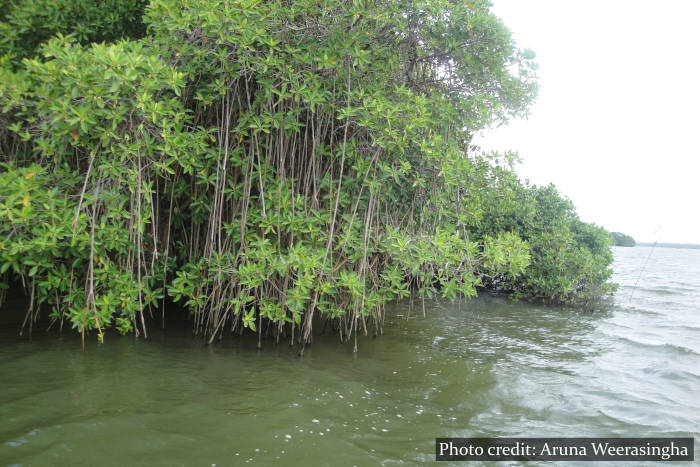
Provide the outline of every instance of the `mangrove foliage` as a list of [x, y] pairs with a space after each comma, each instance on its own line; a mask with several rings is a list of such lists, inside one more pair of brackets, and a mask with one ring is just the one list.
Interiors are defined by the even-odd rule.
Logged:
[[619, 232], [610, 232], [611, 242], [612, 246], [616, 246], [633, 247], [637, 245], [633, 237]]
[[102, 337], [106, 329], [146, 336], [175, 302], [189, 311], [195, 332], [211, 342], [225, 332], [251, 330], [263, 336], [304, 346], [312, 341], [312, 330], [322, 322], [345, 342], [367, 332], [381, 333], [387, 302], [406, 298], [423, 314], [425, 300], [471, 298], [481, 289], [501, 291], [517, 298], [556, 303], [587, 304], [611, 292], [609, 233], [579, 220], [572, 204], [551, 187], [536, 187], [520, 180], [513, 171], [516, 155], [485, 154], [471, 144], [475, 132], [526, 115], [537, 91], [534, 53], [517, 48], [507, 28], [491, 13], [488, 1], [416, 0], [174, 0], [32, 1], [0, 2], [0, 288], [22, 287], [30, 304], [21, 329], [29, 329], [44, 315], [55, 325]]

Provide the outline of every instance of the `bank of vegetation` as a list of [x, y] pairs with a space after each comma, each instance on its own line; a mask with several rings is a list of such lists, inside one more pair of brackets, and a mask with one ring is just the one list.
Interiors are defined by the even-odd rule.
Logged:
[[195, 332], [211, 342], [226, 332], [255, 331], [259, 338], [285, 339], [302, 347], [311, 342], [314, 327], [323, 322], [345, 342], [362, 333], [381, 333], [387, 302], [410, 297], [415, 313], [424, 313], [424, 300], [470, 298], [482, 289], [501, 291], [520, 299], [587, 305], [610, 293], [610, 240], [605, 229], [579, 221], [572, 204], [551, 187], [538, 187], [519, 180], [513, 169], [515, 155], [484, 154], [471, 145], [474, 132], [526, 114], [537, 92], [533, 53], [517, 49], [508, 31], [484, 1], [412, 0], [364, 1], [140, 0], [0, 0], [0, 287], [22, 287], [30, 301], [23, 330], [46, 314], [54, 325], [102, 337], [106, 329], [148, 336], [148, 322], [158, 323], [171, 300], [190, 311]]
[[635, 240], [631, 236], [618, 232], [611, 232], [610, 234], [611, 242], [612, 246], [634, 247], [636, 244]]

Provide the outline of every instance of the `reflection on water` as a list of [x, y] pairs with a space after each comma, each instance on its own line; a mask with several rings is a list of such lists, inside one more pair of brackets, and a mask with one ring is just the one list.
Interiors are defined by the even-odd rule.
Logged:
[[616, 281], [621, 284], [613, 311], [589, 314], [570, 309], [550, 308], [485, 296], [462, 305], [439, 303], [428, 306], [428, 318], [406, 318], [407, 305], [391, 307], [384, 337], [360, 339], [358, 355], [331, 336], [319, 336], [301, 359], [286, 345], [267, 344], [262, 352], [255, 351], [255, 339], [228, 338], [216, 346], [207, 346], [180, 327], [171, 328], [147, 341], [111, 336], [101, 345], [91, 342], [85, 355], [77, 337], [36, 334], [32, 340], [17, 337], [13, 311], [22, 312], [20, 303], [11, 304], [0, 313], [0, 460], [5, 464], [44, 465], [151, 465], [312, 464], [355, 465], [433, 462], [435, 436], [695, 436], [697, 443], [700, 424], [700, 316], [696, 306], [700, 293], [700, 251], [657, 248], [642, 272], [650, 248], [615, 249]]

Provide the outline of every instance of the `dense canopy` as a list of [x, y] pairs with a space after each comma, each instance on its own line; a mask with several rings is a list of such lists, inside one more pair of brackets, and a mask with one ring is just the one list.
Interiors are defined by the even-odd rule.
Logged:
[[165, 312], [170, 299], [190, 310], [196, 332], [212, 341], [226, 330], [252, 330], [279, 340], [283, 336], [302, 345], [311, 342], [313, 325], [324, 319], [344, 342], [369, 329], [381, 332], [385, 304], [393, 299], [470, 298], [483, 288], [507, 292], [515, 297], [549, 302], [587, 304], [611, 292], [609, 235], [604, 229], [580, 222], [571, 203], [551, 187], [535, 187], [519, 180], [513, 170], [516, 155], [483, 154], [470, 143], [475, 132], [526, 114], [536, 95], [534, 53], [519, 50], [487, 1], [411, 0], [356, 1], [106, 0], [98, 7], [85, 0], [1, 2], [0, 70], [0, 286], [23, 287], [30, 299], [25, 328], [45, 313], [82, 333], [96, 331], [100, 340], [106, 328], [147, 335], [147, 321]]
[[633, 247], [636, 245], [636, 241], [630, 236], [626, 234], [618, 232], [610, 232], [611, 242], [612, 246], [618, 246]]

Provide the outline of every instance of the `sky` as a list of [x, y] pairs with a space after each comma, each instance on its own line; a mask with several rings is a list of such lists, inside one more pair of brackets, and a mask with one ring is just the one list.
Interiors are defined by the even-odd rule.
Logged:
[[523, 161], [516, 169], [520, 176], [538, 185], [555, 184], [561, 193], [573, 201], [582, 220], [631, 235], [636, 241], [700, 243], [700, 15], [700, 0], [632, 1], [493, 0], [493, 11], [509, 27], [518, 46], [534, 50], [537, 56], [540, 91], [528, 120], [514, 120], [506, 126], [484, 131], [473, 141], [487, 151], [515, 150]]

